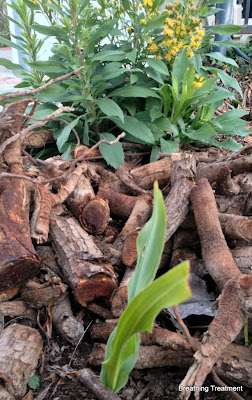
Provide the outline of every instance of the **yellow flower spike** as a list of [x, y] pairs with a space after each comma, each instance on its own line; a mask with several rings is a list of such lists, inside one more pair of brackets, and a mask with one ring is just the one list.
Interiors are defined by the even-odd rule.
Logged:
[[152, 0], [144, 0], [143, 5], [145, 8], [147, 6], [152, 7]]
[[166, 60], [170, 61], [171, 60], [171, 56], [168, 52], [165, 56]]
[[169, 36], [167, 37], [172, 37], [173, 35], [173, 30], [171, 29], [166, 25], [163, 26], [163, 31], [164, 35]]
[[148, 51], [149, 50], [154, 53], [158, 51], [159, 49], [159, 47], [154, 43], [152, 44], [148, 47]]

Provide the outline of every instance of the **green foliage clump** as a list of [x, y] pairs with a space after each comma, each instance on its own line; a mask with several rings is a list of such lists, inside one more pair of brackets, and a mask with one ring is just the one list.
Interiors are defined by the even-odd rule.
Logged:
[[[231, 64], [237, 64], [233, 60], [214, 52], [204, 53], [206, 45], [209, 45], [212, 33], [228, 33], [236, 32], [241, 28], [236, 26], [217, 26], [205, 33], [202, 27], [203, 18], [220, 10], [215, 8], [213, 1], [205, 1], [185, 0], [167, 4], [165, 9], [161, 11], [164, 0], [114, 0], [109, 1], [99, 0], [99, 8], [94, 1], [80, 0], [23, 0], [18, 0], [16, 4], [12, 2], [10, 6], [15, 9], [20, 19], [17, 23], [21, 30], [21, 40], [19, 44], [11, 44], [22, 52], [29, 68], [25, 69], [19, 65], [8, 62], [8, 67], [23, 77], [23, 82], [16, 87], [40, 87], [42, 83], [83, 67], [79, 73], [40, 92], [34, 96], [39, 102], [35, 116], [37, 118], [45, 117], [56, 109], [58, 104], [74, 106], [74, 112], [61, 115], [77, 132], [83, 144], [90, 146], [100, 139], [114, 140], [122, 130], [126, 132], [125, 141], [149, 145], [151, 149], [151, 161], [158, 160], [159, 152], [170, 153], [178, 150], [181, 145], [189, 143], [228, 148], [234, 150], [241, 146], [232, 138], [220, 143], [214, 137], [219, 134], [247, 136], [248, 130], [244, 127], [245, 122], [240, 118], [246, 113], [231, 106], [229, 111], [223, 118], [214, 116], [214, 111], [228, 99], [236, 101], [234, 94], [216, 85], [217, 80], [221, 80], [227, 88], [235, 88], [241, 95], [241, 90], [236, 80], [221, 69], [203, 66], [201, 55]], [[37, 156], [49, 156], [55, 151], [61, 153], [64, 158], [71, 158], [71, 152], [76, 145], [76, 138], [70, 128], [62, 121], [49, 121], [47, 127], [52, 131], [57, 146], [42, 150]], [[107, 163], [116, 168], [124, 163], [124, 155], [121, 143], [116, 143], [108, 149], [108, 145], [100, 146], [100, 150]], [[42, 61], [38, 58], [44, 41], [49, 37], [54, 39], [52, 54], [48, 60]], [[48, 26], [36, 22], [42, 16], [47, 19]], [[171, 24], [175, 27], [175, 33], [171, 33]], [[175, 17], [181, 22], [175, 26]], [[0, 64], [6, 65], [6, 61], [0, 60]], [[0, 41], [6, 43], [6, 39], [0, 38]], [[44, 36], [39, 39], [37, 33]]]
[[7, 39], [10, 39], [9, 25], [8, 20], [5, 15], [6, 15], [7, 8], [6, 5], [6, 1], [4, 0], [0, 0], [0, 31], [2, 36]]

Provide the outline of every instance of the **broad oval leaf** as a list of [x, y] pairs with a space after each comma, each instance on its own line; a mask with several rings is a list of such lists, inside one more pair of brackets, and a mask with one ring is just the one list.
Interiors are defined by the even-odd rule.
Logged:
[[136, 97], [145, 98], [151, 97], [160, 98], [160, 97], [157, 93], [157, 92], [152, 89], [146, 88], [140, 86], [134, 85], [130, 85], [119, 88], [115, 90], [111, 93], [108, 95], [111, 97], [117, 96], [120, 97], [131, 97], [138, 98]]
[[76, 126], [82, 116], [82, 115], [72, 121], [70, 124], [71, 125], [66, 125], [57, 139], [57, 145], [60, 152], [62, 151], [62, 148], [67, 141], [69, 137], [70, 133], [72, 129], [71, 128]]
[[155, 141], [153, 135], [151, 131], [145, 123], [133, 117], [125, 115], [124, 118], [124, 122], [122, 122], [119, 118], [113, 117], [109, 118], [112, 120], [116, 123], [119, 128], [135, 137], [136, 138], [142, 140], [144, 143], [149, 144], [155, 144]]
[[212, 27], [207, 31], [209, 32], [213, 32], [217, 34], [224, 35], [231, 35], [240, 32], [242, 28], [242, 26], [240, 26], [232, 24], [228, 24], [224, 25], [220, 24], [221, 25], [216, 25]]
[[[124, 154], [122, 146], [123, 145], [119, 142], [118, 142], [111, 145], [104, 143], [100, 144], [99, 149], [103, 157], [107, 163], [109, 165], [116, 169], [121, 165], [123, 166], [124, 164]], [[109, 141], [113, 141], [117, 138], [115, 136], [109, 133], [101, 133], [100, 135], [100, 139], [104, 139]]]
[[238, 67], [237, 63], [231, 58], [229, 57], [227, 57], [218, 52], [213, 52], [211, 53], [206, 53], [205, 55], [209, 57], [224, 63], [227, 64], [229, 64]]
[[109, 117], [114, 116], [120, 118], [121, 121], [124, 122], [124, 116], [123, 112], [119, 106], [111, 99], [105, 98], [101, 98], [103, 99], [99, 99], [95, 100], [95, 102], [102, 111], [103, 113]]
[[96, 54], [92, 57], [92, 62], [97, 61], [120, 61], [126, 58], [126, 53], [120, 50], [104, 50]]
[[165, 140], [162, 138], [160, 139], [161, 151], [164, 153], [170, 154], [175, 152], [179, 152], [179, 148], [178, 144], [171, 140]]
[[149, 66], [155, 70], [156, 71], [160, 73], [165, 75], [169, 75], [169, 72], [167, 66], [163, 61], [156, 58], [149, 58], [144, 60], [145, 61], [149, 64]]

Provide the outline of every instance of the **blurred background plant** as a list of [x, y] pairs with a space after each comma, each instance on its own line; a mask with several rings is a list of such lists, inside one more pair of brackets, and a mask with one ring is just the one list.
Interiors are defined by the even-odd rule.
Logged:
[[[5, 0], [0, 0], [0, 31], [2, 36], [7, 39], [10, 39], [9, 23], [5, 16], [6, 14], [7, 9]], [[4, 45], [3, 46], [4, 48]]]
[[[185, 0], [167, 4], [162, 11], [165, 0], [113, 0], [109, 1], [67, 0], [63, 2], [59, 0], [18, 0], [9, 4], [20, 17], [20, 22], [13, 21], [20, 25], [21, 32], [18, 45], [13, 43], [24, 55], [27, 66], [12, 64], [11, 68], [23, 76], [23, 82], [16, 87], [38, 87], [45, 81], [59, 77], [82, 66], [81, 72], [62, 82], [54, 84], [34, 96], [39, 102], [35, 117], [42, 118], [54, 111], [59, 103], [73, 106], [76, 111], [63, 116], [79, 135], [82, 144], [89, 146], [101, 139], [114, 140], [122, 130], [126, 132], [125, 142], [145, 144], [151, 147], [151, 161], [158, 159], [160, 151], [166, 153], [177, 151], [182, 144], [212, 145], [222, 148], [238, 149], [240, 146], [233, 138], [219, 143], [214, 136], [221, 134], [247, 135], [248, 131], [244, 126], [246, 122], [239, 118], [246, 114], [243, 110], [234, 109], [236, 100], [234, 93], [215, 84], [220, 79], [226, 88], [231, 88], [242, 94], [238, 82], [224, 71], [212, 65], [204, 67], [201, 56], [231, 65], [237, 65], [233, 59], [208, 50], [214, 33], [224, 32], [230, 34], [240, 31], [240, 27], [218, 25], [205, 32], [202, 26], [202, 20], [208, 15], [219, 12], [220, 8], [216, 8], [213, 0], [203, 1]], [[66, 159], [72, 157], [72, 151], [76, 144], [76, 138], [70, 126], [61, 121], [51, 121], [46, 125], [53, 133], [55, 141], [34, 155], [38, 157], [46, 157], [59, 152]], [[100, 150], [107, 163], [116, 168], [125, 161], [121, 142], [111, 146], [100, 146]], [[42, 45], [49, 37], [54, 41], [49, 59], [42, 62], [39, 55]], [[229, 98], [234, 102], [224, 118], [216, 117], [213, 112]], [[44, 18], [48, 23], [39, 24]], [[43, 36], [39, 40], [37, 33]], [[6, 39], [0, 38], [2, 44]]]

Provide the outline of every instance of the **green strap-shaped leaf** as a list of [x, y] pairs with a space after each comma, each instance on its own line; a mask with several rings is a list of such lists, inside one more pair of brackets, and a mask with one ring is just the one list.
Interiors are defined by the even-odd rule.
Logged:
[[120, 318], [116, 331], [114, 339], [111, 344], [110, 350], [110, 354], [106, 355], [106, 359], [102, 366], [101, 379], [103, 383], [114, 391], [118, 390], [126, 384], [128, 376], [132, 369], [132, 362], [127, 365], [125, 356], [133, 357], [135, 355], [134, 348], [137, 343], [137, 339], [136, 334], [146, 331], [151, 332], [154, 320], [161, 310], [187, 300], [192, 295], [188, 284], [189, 262], [185, 261], [162, 276], [153, 282], [138, 294], [129, 304]]
[[128, 299], [129, 303], [119, 320], [118, 326], [112, 333], [108, 341], [106, 349], [105, 360], [102, 366], [101, 374], [100, 378], [103, 383], [114, 391], [117, 391], [125, 385], [128, 379], [128, 375], [134, 367], [137, 359], [139, 348], [139, 333], [152, 330], [153, 323], [156, 317], [162, 309], [179, 303], [185, 300], [191, 296], [190, 288], [188, 284], [189, 266], [189, 262], [185, 261], [162, 276], [153, 282], [159, 265], [164, 246], [166, 230], [166, 215], [164, 202], [162, 194], [158, 187], [157, 181], [154, 185], [154, 202], [153, 213], [151, 218], [142, 230], [137, 241], [138, 260], [135, 272], [128, 285]]
[[130, 302], [137, 294], [154, 280], [161, 258], [165, 242], [166, 228], [166, 213], [165, 206], [161, 190], [157, 188], [159, 183], [155, 182], [154, 187], [154, 204], [152, 216], [142, 230], [137, 239], [137, 248], [138, 258], [135, 272], [128, 285], [128, 302]]

